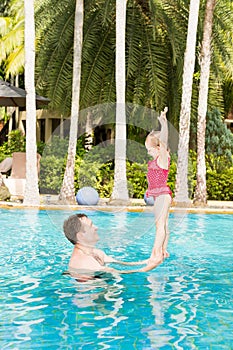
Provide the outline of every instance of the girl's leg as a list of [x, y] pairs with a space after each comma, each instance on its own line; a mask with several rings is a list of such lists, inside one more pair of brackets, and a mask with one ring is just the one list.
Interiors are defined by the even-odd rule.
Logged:
[[168, 222], [168, 214], [167, 217], [165, 228], [166, 234], [165, 239], [162, 250], [163, 250], [163, 254], [164, 258], [168, 258], [169, 257], [169, 253], [167, 251], [167, 247], [169, 239], [169, 235]]
[[168, 238], [167, 222], [169, 210], [171, 202], [171, 198], [169, 194], [165, 194], [167, 195], [160, 195], [160, 196], [156, 198], [154, 206], [155, 221], [156, 229], [156, 234], [155, 238], [154, 245], [151, 255], [151, 259], [161, 262], [163, 262], [162, 261], [164, 257], [164, 246], [166, 249], [166, 247], [168, 243]]

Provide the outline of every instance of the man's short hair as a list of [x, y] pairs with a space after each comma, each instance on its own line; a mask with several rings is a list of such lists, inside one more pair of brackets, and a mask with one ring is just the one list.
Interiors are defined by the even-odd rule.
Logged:
[[80, 219], [84, 217], [88, 217], [84, 214], [73, 214], [75, 215], [71, 215], [68, 219], [67, 218], [64, 222], [63, 226], [63, 230], [67, 239], [73, 244], [75, 245], [77, 242], [77, 234], [80, 230], [82, 225], [82, 223]]

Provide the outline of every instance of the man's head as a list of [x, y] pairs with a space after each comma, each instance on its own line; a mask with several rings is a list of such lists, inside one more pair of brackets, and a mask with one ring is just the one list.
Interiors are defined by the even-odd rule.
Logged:
[[97, 229], [93, 224], [91, 220], [84, 214], [73, 214], [75, 215], [71, 215], [68, 219], [64, 221], [63, 228], [65, 235], [70, 242], [75, 245], [76, 243], [80, 243], [80, 244], [92, 246], [95, 245], [99, 238], [97, 234]]
[[75, 214], [73, 215], [72, 215], [67, 219], [64, 222], [63, 226], [63, 230], [67, 239], [73, 244], [76, 244], [77, 242], [77, 233], [80, 232], [82, 224], [81, 218], [86, 217], [86, 215], [84, 214]]

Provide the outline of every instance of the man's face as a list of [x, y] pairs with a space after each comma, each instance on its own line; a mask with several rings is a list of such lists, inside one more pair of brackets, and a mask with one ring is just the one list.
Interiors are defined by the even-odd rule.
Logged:
[[99, 239], [99, 237], [97, 233], [97, 228], [92, 222], [92, 220], [87, 217], [83, 217], [80, 219], [82, 223], [82, 229], [81, 227], [82, 234], [79, 238], [80, 243], [83, 244], [94, 246], [97, 242]]

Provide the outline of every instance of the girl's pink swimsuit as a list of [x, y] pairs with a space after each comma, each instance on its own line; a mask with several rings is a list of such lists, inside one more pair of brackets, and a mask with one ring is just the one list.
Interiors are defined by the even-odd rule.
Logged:
[[[148, 162], [148, 173], [147, 171], [148, 188], [146, 194], [147, 197], [151, 197], [151, 196], [155, 198], [159, 196], [164, 194], [168, 194], [172, 197], [172, 192], [167, 183], [169, 168], [168, 169], [164, 169], [160, 167], [157, 163], [157, 158], [153, 160]], [[169, 166], [170, 164], [170, 157], [169, 159]]]

